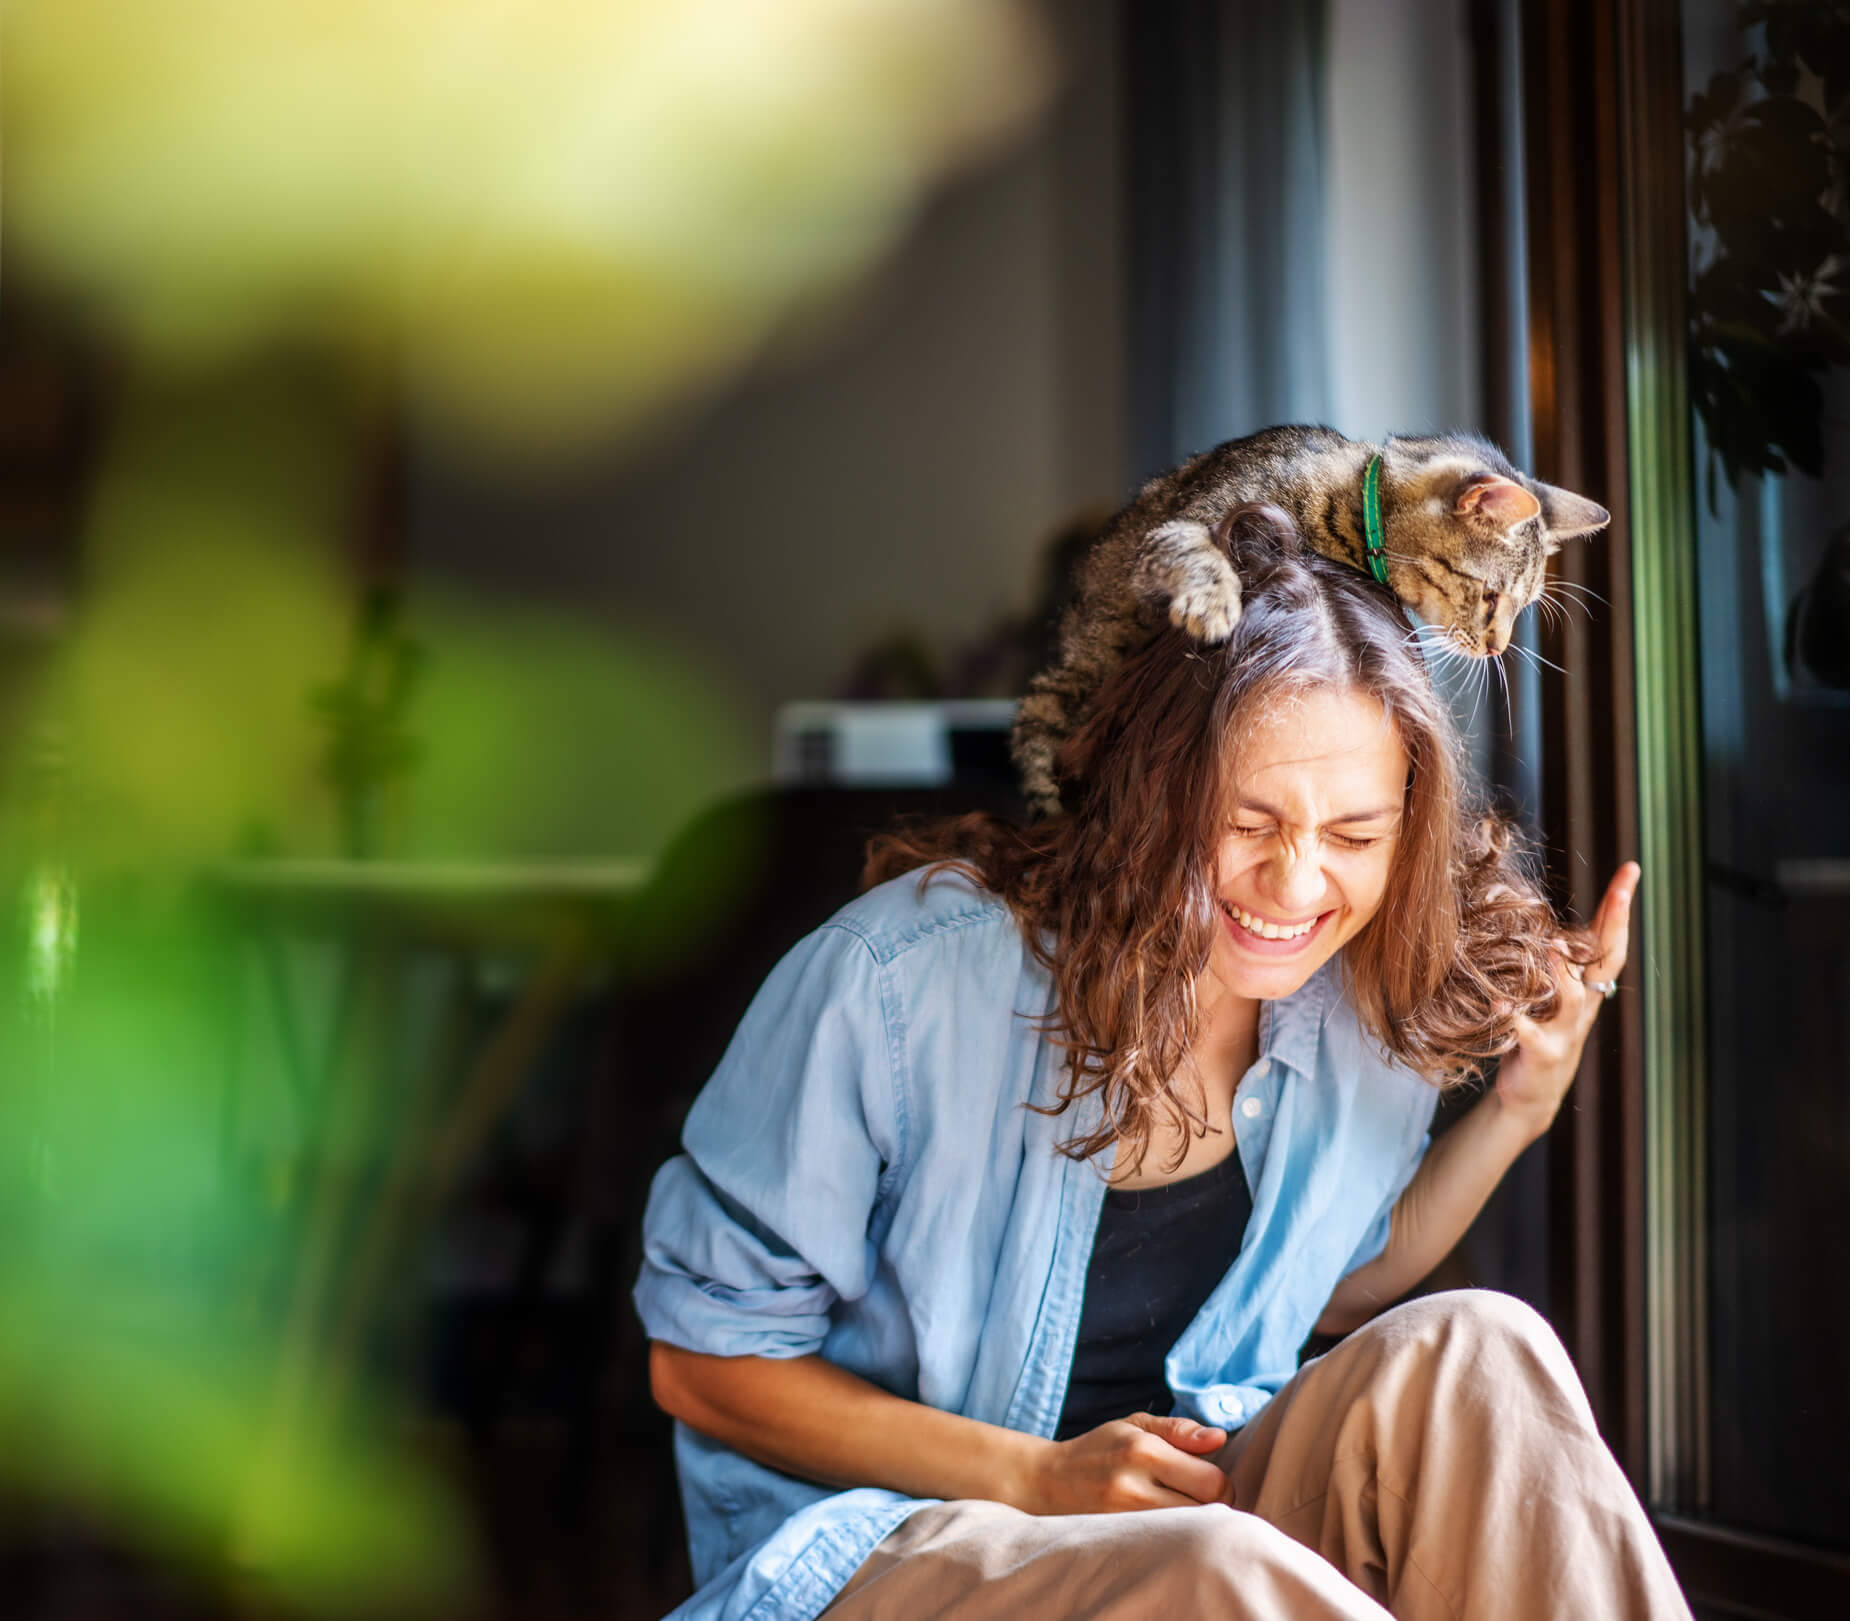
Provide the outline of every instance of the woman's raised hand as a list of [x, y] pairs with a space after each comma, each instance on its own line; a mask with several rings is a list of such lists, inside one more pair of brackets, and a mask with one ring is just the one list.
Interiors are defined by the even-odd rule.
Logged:
[[1227, 1442], [1226, 1432], [1177, 1415], [1162, 1416], [1140, 1413], [1106, 1423], [1066, 1441], [1048, 1443], [1020, 1507], [1039, 1514], [1103, 1513], [1204, 1504], [1226, 1500], [1227, 1480], [1223, 1470], [1204, 1455], [1218, 1451]]
[[1611, 986], [1624, 968], [1628, 950], [1630, 905], [1642, 872], [1635, 862], [1625, 862], [1612, 879], [1593, 923], [1601, 954], [1582, 971], [1556, 958], [1557, 1010], [1544, 1024], [1519, 1016], [1516, 1021], [1519, 1045], [1499, 1067], [1496, 1089], [1504, 1109], [1529, 1121], [1537, 1135], [1546, 1130], [1576, 1075], [1586, 1038]]

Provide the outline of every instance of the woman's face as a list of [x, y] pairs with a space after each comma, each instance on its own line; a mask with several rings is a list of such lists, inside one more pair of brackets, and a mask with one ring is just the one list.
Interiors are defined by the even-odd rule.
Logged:
[[1370, 920], [1381, 902], [1398, 838], [1408, 775], [1408, 759], [1380, 703], [1361, 693], [1325, 690], [1285, 697], [1268, 706], [1239, 748], [1229, 823], [1218, 848], [1214, 886], [1222, 915], [1208, 970], [1226, 991], [1243, 998], [1275, 999], [1297, 990]]

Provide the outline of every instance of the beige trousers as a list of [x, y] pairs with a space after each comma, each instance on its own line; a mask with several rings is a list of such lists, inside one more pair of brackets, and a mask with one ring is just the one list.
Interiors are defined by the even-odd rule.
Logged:
[[1404, 1621], [1613, 1621], [1689, 1617], [1689, 1610], [1637, 1497], [1596, 1431], [1589, 1405], [1565, 1351], [1542, 1317], [1511, 1297], [1474, 1289], [1424, 1298], [1386, 1313], [1310, 1364], [1216, 1458], [1229, 1473], [1235, 1504], [1039, 1518], [990, 1501], [955, 1501], [917, 1511], [874, 1550], [826, 1613], [830, 1621], [1009, 1621], [1029, 1617], [1177, 1621], [1197, 1615], [1275, 1621], [1400, 1617]]

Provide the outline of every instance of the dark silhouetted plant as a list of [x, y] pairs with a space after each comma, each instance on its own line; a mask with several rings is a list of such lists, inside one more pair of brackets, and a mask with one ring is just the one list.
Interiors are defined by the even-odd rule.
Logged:
[[1745, 475], [1799, 471], [1816, 477], [1822, 470], [1823, 376], [1831, 367], [1850, 364], [1850, 0], [1747, 0], [1736, 13], [1744, 31], [1760, 27], [1763, 48], [1692, 96], [1685, 120], [1690, 150], [1689, 202], [1694, 220], [1689, 317], [1689, 384], [1709, 443], [1708, 496], [1713, 508], [1717, 461], [1732, 487]]

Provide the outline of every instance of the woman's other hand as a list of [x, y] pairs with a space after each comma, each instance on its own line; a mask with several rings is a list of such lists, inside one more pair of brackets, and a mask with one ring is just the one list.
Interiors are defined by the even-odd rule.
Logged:
[[1227, 1480], [1221, 1468], [1204, 1455], [1218, 1451], [1228, 1441], [1226, 1432], [1178, 1415], [1160, 1416], [1142, 1413], [1109, 1422], [1063, 1442], [1049, 1442], [1018, 1505], [1038, 1514], [1100, 1513], [1207, 1504], [1226, 1500]]
[[1602, 987], [1616, 982], [1628, 955], [1630, 905], [1642, 872], [1636, 862], [1626, 862], [1614, 875], [1595, 917], [1594, 932], [1601, 954], [1583, 970], [1575, 969], [1562, 958], [1556, 957], [1557, 1010], [1544, 1024], [1522, 1016], [1517, 1017], [1518, 1047], [1501, 1064], [1495, 1086], [1503, 1110], [1524, 1121], [1537, 1137], [1547, 1130], [1577, 1073], [1586, 1038], [1606, 997]]

